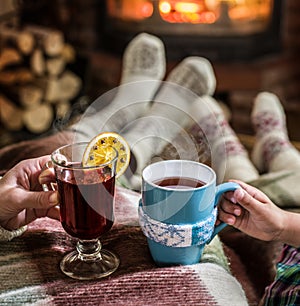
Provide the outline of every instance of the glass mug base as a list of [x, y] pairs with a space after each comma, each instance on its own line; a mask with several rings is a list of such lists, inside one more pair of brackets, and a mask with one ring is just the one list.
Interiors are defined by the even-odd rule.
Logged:
[[83, 260], [78, 252], [75, 250], [70, 253], [66, 255], [60, 263], [60, 268], [63, 273], [70, 277], [74, 279], [83, 280], [93, 280], [102, 278], [108, 276], [118, 269], [120, 261], [118, 256], [108, 250], [102, 249], [95, 257], [88, 260]]

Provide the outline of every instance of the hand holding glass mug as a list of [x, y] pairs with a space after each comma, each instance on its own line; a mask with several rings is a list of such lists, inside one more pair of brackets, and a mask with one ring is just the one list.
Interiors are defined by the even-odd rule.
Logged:
[[[115, 180], [124, 173], [129, 164], [130, 156], [130, 149], [124, 138], [116, 133], [112, 132], [105, 132], [97, 135], [89, 142], [85, 142], [70, 144], [59, 148], [51, 154], [51, 162], [47, 165], [54, 168], [56, 180], [56, 186], [50, 185], [52, 189], [57, 189], [60, 197], [60, 219], [63, 227], [68, 234], [78, 239], [76, 250], [66, 255], [60, 263], [61, 270], [67, 275], [75, 279], [88, 280], [101, 278], [109, 275], [115, 271], [119, 265], [119, 258], [113, 252], [103, 249], [99, 239], [99, 237], [110, 230], [114, 222]], [[44, 185], [44, 190], [49, 189], [48, 185]]]
[[225, 222], [215, 226], [217, 215], [217, 206], [220, 196], [225, 192], [235, 190], [241, 186], [233, 182], [225, 183], [216, 186], [216, 175], [214, 171], [206, 165], [197, 162], [182, 160], [167, 160], [152, 164], [146, 167], [142, 174], [142, 197], [139, 208], [140, 224], [144, 233], [147, 238], [149, 248], [152, 256], [157, 265], [161, 266], [194, 264], [199, 262], [201, 258], [205, 244], [209, 243], [217, 233], [218, 233], [226, 226]]

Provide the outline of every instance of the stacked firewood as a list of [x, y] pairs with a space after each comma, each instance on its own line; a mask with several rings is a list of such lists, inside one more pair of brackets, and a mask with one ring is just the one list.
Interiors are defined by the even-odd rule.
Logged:
[[35, 25], [18, 28], [2, 24], [0, 28], [0, 121], [4, 128], [10, 131], [18, 131], [24, 129], [37, 134], [47, 131], [51, 126], [53, 120], [62, 117], [70, 110], [71, 102], [78, 94], [82, 86], [82, 82], [79, 76], [78, 76], [68, 68], [70, 63], [75, 60], [75, 52], [71, 45], [66, 43], [62, 32], [44, 27]]

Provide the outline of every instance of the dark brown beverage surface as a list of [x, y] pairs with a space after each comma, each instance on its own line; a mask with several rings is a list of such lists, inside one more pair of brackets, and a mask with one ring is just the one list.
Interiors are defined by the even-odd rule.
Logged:
[[57, 179], [58, 185], [58, 189], [60, 196], [60, 212], [62, 225], [66, 232], [72, 236], [81, 239], [86, 240], [98, 238], [112, 227], [114, 217], [113, 213], [114, 197], [115, 177], [112, 177], [102, 182], [91, 183], [85, 176], [84, 183], [79, 183], [69, 179], [68, 177], [68, 182], [63, 180]]
[[162, 187], [165, 187], [173, 189], [185, 189], [198, 188], [203, 186], [206, 184], [202, 181], [198, 180], [194, 178], [180, 177], [170, 177], [162, 179], [161, 179], [154, 182], [157, 186], [158, 185]]

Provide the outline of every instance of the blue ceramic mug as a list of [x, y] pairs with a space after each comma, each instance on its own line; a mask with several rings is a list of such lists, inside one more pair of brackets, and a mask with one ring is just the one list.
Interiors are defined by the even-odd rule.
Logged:
[[216, 174], [210, 167], [204, 164], [192, 161], [184, 160], [167, 160], [151, 164], [144, 169], [142, 175], [142, 197], [139, 208], [139, 219], [141, 227], [147, 239], [149, 248], [152, 256], [157, 265], [162, 266], [195, 264], [199, 262], [201, 258], [205, 244], [209, 243], [217, 233], [221, 231], [226, 225], [225, 223], [215, 226], [217, 214], [217, 206], [220, 196], [225, 192], [234, 190], [240, 187], [238, 184], [230, 182], [221, 184], [216, 187]]

